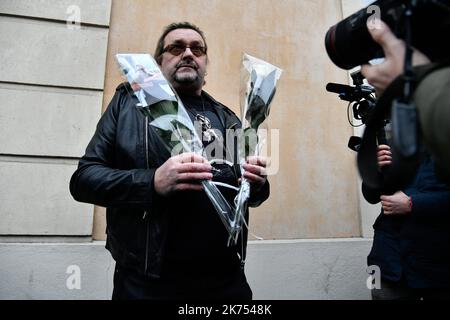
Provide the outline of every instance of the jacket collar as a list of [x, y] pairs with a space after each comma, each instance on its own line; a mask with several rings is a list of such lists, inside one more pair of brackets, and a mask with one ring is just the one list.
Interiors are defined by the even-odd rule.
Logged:
[[202, 91], [202, 96], [206, 99], [207, 99], [214, 105], [218, 112], [217, 113], [222, 124], [225, 129], [228, 129], [234, 127], [240, 128], [241, 124], [240, 120], [239, 119], [236, 114], [227, 107], [215, 99], [209, 94], [205, 91]]

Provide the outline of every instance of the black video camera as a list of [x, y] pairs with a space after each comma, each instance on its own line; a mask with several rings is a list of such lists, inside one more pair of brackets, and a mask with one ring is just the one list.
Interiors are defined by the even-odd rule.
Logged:
[[339, 68], [348, 69], [364, 64], [373, 59], [383, 57], [383, 52], [380, 46], [373, 41], [367, 29], [367, 23], [370, 19], [379, 18], [387, 24], [398, 38], [405, 39], [406, 31], [404, 20], [408, 5], [411, 9], [412, 46], [422, 52], [433, 61], [439, 61], [450, 57], [450, 42], [447, 37], [450, 32], [450, 0], [378, 0], [369, 6], [353, 14], [330, 28], [325, 37], [325, 44], [329, 57]]
[[[336, 83], [327, 83], [326, 90], [330, 92], [337, 93], [341, 100], [349, 102], [349, 109], [352, 108], [353, 116], [356, 120], [360, 120], [362, 124], [366, 124], [370, 119], [375, 109], [376, 104], [375, 91], [373, 87], [364, 83], [364, 78], [359, 70], [350, 74], [351, 76], [354, 86], [350, 86]], [[379, 129], [377, 134], [378, 142], [381, 143], [386, 143], [386, 133], [384, 128], [388, 121], [389, 120], [382, 120], [379, 124]], [[352, 150], [358, 152], [362, 141], [361, 137], [353, 136], [349, 138], [348, 147]], [[348, 120], [351, 126], [356, 127], [360, 126], [353, 123], [350, 118], [350, 110], [348, 110]]]
[[368, 121], [375, 106], [376, 100], [374, 96], [375, 91], [373, 87], [369, 85], [363, 83], [364, 78], [359, 70], [351, 74], [354, 86], [350, 86], [341, 84], [333, 83], [327, 83], [326, 90], [330, 92], [337, 93], [340, 99], [348, 102], [352, 105], [353, 113], [355, 119], [360, 120], [364, 125]]

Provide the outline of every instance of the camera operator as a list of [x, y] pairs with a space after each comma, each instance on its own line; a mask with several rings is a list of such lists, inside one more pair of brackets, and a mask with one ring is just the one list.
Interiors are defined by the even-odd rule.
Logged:
[[[372, 249], [368, 257], [368, 264], [380, 266], [381, 273], [381, 289], [372, 289], [372, 299], [450, 299], [450, 187], [436, 178], [435, 164], [430, 155], [426, 153], [412, 183], [396, 192], [372, 189], [363, 183], [363, 195], [371, 203], [381, 202], [382, 210], [374, 225], [374, 239]], [[363, 65], [361, 71], [380, 96], [395, 78], [403, 73], [406, 46], [403, 40], [396, 37], [385, 23], [380, 21], [375, 24], [368, 25], [370, 34], [375, 42], [382, 46], [385, 56], [385, 62], [373, 66]], [[392, 154], [389, 145], [382, 144], [378, 146], [377, 159], [380, 172], [392, 164]], [[420, 90], [423, 85], [431, 86], [423, 81], [413, 97], [421, 113], [424, 107], [417, 102], [426, 103], [436, 89]], [[430, 63], [429, 59], [419, 51], [413, 53], [413, 65], [421, 65]], [[422, 133], [428, 138], [427, 147], [433, 144], [433, 134]], [[446, 90], [442, 90], [441, 95], [448, 95], [450, 85]], [[437, 128], [427, 127], [433, 132]], [[427, 97], [417, 97], [421, 94]]]
[[[450, 66], [428, 74], [419, 84], [415, 91], [413, 98], [418, 110], [422, 138], [427, 149], [433, 156], [437, 163], [438, 177], [448, 183], [450, 182]], [[377, 20], [376, 23], [368, 23], [369, 32], [375, 42], [381, 46], [385, 55], [385, 60], [381, 64], [375, 65], [370, 65], [366, 64], [361, 67], [361, 72], [370, 84], [376, 88], [377, 96], [381, 96], [387, 87], [399, 76], [403, 73], [406, 46], [404, 41], [396, 37], [387, 25], [382, 20]], [[431, 63], [430, 59], [418, 50], [414, 50], [412, 60], [414, 66], [426, 65]]]

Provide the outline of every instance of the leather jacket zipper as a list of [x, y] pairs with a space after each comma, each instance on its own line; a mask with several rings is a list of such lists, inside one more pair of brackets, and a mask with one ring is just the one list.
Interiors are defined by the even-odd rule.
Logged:
[[[235, 163], [234, 162], [235, 159], [231, 159], [230, 149], [229, 151], [226, 147], [227, 143], [224, 139], [224, 144], [225, 150], [227, 154], [227, 157], [229, 157], [231, 162]], [[234, 164], [232, 167], [232, 168], [235, 175], [236, 179], [238, 178], [238, 173]], [[234, 127], [238, 125], [237, 121], [236, 123], [234, 123], [225, 130], [230, 130], [234, 128]], [[236, 150], [233, 151], [236, 157], [239, 156], [235, 153], [239, 152], [237, 146], [234, 146], [234, 149]], [[227, 135], [227, 131], [225, 134], [225, 139]]]
[[[244, 238], [243, 229], [241, 229], [241, 233], [240, 237], [241, 241], [240, 255], [238, 252], [238, 256], [240, 260], [240, 267], [243, 271], [244, 270], [246, 261], [244, 257]], [[225, 130], [230, 130], [234, 128], [234, 127], [238, 125], [238, 123], [234, 123]], [[234, 166], [232, 168], [237, 179], [238, 173], [236, 169], [236, 165], [232, 165]], [[225, 149], [228, 154], [228, 156], [230, 156], [230, 152], [226, 147], [226, 141], [224, 141], [225, 147]], [[238, 151], [238, 146], [235, 146], [235, 151], [234, 149], [235, 156], [239, 156], [235, 153], [240, 151]], [[234, 162], [235, 159], [229, 159], [233, 162]]]
[[[148, 116], [145, 116], [144, 126], [145, 138], [144, 137], [145, 143], [145, 151], [146, 165], [146, 169], [149, 169], [149, 165], [148, 150]], [[145, 220], [146, 217], [148, 213], [146, 212], [148, 211], [144, 211], [143, 219]]]
[[[145, 274], [147, 274], [148, 266], [148, 260], [149, 252], [148, 254], [149, 248], [149, 227], [150, 219], [148, 216], [146, 223], [146, 236], [145, 267]], [[148, 136], [148, 116], [145, 116], [145, 126], [144, 130], [145, 134], [145, 150], [146, 164], [146, 168], [149, 169], [149, 163]], [[145, 220], [148, 214], [147, 210], [144, 211], [143, 219]]]

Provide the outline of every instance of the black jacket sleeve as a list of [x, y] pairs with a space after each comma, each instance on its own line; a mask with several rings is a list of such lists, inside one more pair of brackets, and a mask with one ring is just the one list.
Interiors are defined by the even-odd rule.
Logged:
[[102, 206], [107, 207], [134, 206], [143, 207], [147, 207], [151, 205], [154, 194], [154, 174], [156, 169], [137, 169], [123, 170], [115, 168], [114, 161], [117, 152], [116, 148], [115, 139], [117, 132], [118, 121], [123, 95], [117, 90], [116, 93], [108, 107], [98, 123], [96, 131], [87, 148], [85, 154], [79, 162], [78, 168], [72, 176], [70, 183], [70, 191], [75, 200]]
[[379, 189], [375, 189], [368, 187], [363, 181], [362, 186], [362, 193], [366, 201], [370, 203], [371, 204], [376, 204], [381, 201], [380, 198], [383, 193], [383, 190]]
[[257, 207], [262, 204], [265, 200], [267, 200], [270, 194], [270, 185], [268, 180], [267, 179], [265, 183], [262, 187], [258, 192], [250, 192], [250, 196], [248, 204], [251, 207]]
[[424, 217], [432, 219], [437, 219], [437, 221], [450, 218], [450, 191], [438, 191], [434, 192], [424, 193], [426, 192], [412, 194], [410, 195], [412, 200], [412, 214], [417, 217]]
[[408, 188], [404, 191], [407, 195], [411, 197], [412, 205], [412, 215], [419, 217], [423, 217], [431, 219], [436, 219], [436, 221], [441, 221], [444, 219], [450, 219], [450, 186], [436, 178], [436, 175], [433, 161], [429, 160], [420, 167], [416, 182], [412, 187]]

